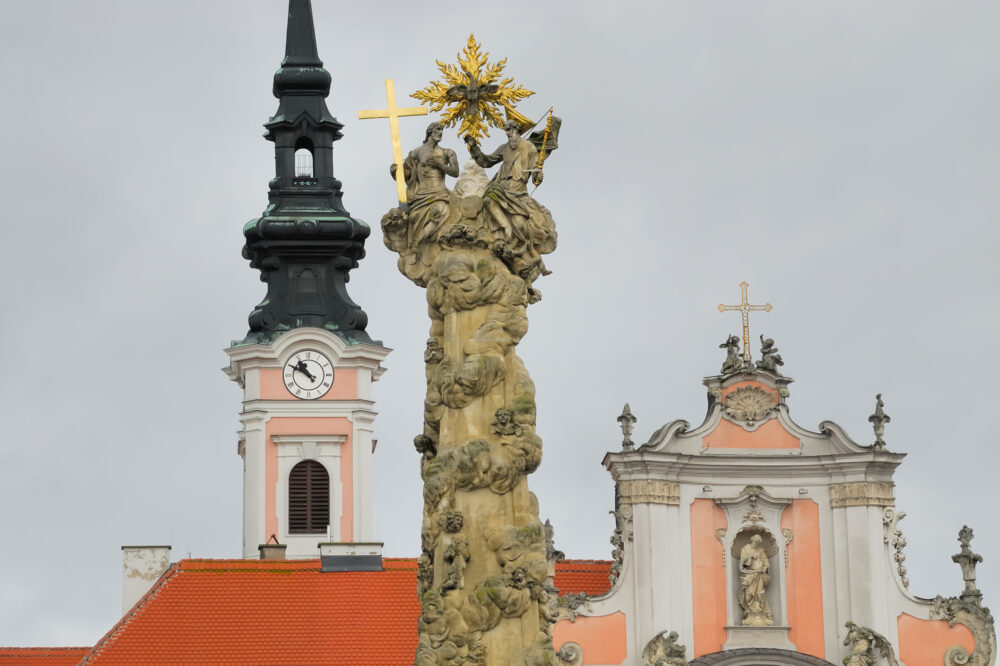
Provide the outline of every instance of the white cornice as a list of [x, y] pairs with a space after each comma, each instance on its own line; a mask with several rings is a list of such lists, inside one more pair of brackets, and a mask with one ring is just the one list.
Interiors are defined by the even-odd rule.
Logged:
[[252, 400], [244, 402], [244, 413], [252, 411], [265, 412], [269, 418], [280, 417], [341, 417], [353, 420], [355, 414], [362, 414], [361, 418], [372, 420], [377, 413], [372, 408], [375, 402], [368, 400], [310, 400]]
[[904, 454], [869, 451], [849, 454], [775, 457], [766, 455], [749, 455], [745, 453], [706, 456], [656, 451], [609, 452], [602, 461], [615, 480], [651, 478], [694, 484], [720, 482], [730, 479], [737, 483], [753, 477], [783, 478], [806, 484], [824, 484], [848, 481], [891, 481], [895, 468], [903, 461]]
[[372, 371], [373, 380], [377, 380], [385, 370], [379, 365], [392, 350], [386, 347], [368, 344], [347, 345], [341, 338], [326, 330], [314, 327], [305, 327], [291, 330], [281, 336], [270, 345], [257, 344], [226, 348], [225, 351], [231, 360], [230, 366], [221, 369], [231, 380], [239, 381], [250, 368], [279, 367], [298, 350], [309, 348], [324, 352], [330, 357], [337, 368], [364, 368]]
[[339, 445], [345, 443], [347, 436], [341, 434], [327, 435], [305, 434], [288, 434], [284, 435], [272, 435], [270, 439], [277, 445], [296, 444], [300, 444], [304, 442], [314, 442], [318, 444], [330, 443]]
[[671, 421], [654, 432], [650, 439], [640, 450], [655, 452], [671, 452], [718, 456], [744, 455], [785, 457], [791, 455], [809, 456], [850, 454], [872, 452], [871, 447], [860, 445], [853, 441], [840, 426], [831, 421], [822, 421], [819, 432], [811, 431], [800, 426], [791, 419], [786, 405], [779, 404], [769, 418], [758, 422], [747, 431], [755, 431], [772, 419], [777, 421], [783, 429], [800, 441], [800, 447], [795, 449], [723, 449], [715, 448], [707, 450], [703, 448], [702, 438], [713, 431], [723, 419], [721, 404], [716, 403], [708, 413], [704, 422], [695, 429], [690, 429], [690, 424], [683, 420]]

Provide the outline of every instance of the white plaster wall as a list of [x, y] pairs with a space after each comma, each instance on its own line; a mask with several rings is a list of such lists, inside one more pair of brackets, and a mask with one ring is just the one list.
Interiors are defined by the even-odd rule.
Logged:
[[123, 560], [122, 611], [123, 615], [127, 612], [143, 597], [166, 570], [169, 566], [169, 559], [171, 547], [167, 546], [122, 546]]
[[[278, 459], [276, 489], [276, 506], [279, 542], [287, 545], [286, 557], [290, 559], [317, 558], [319, 543], [340, 540], [340, 521], [343, 514], [344, 490], [341, 480], [341, 447], [347, 436], [285, 435], [276, 435], [272, 437], [278, 449]], [[302, 460], [315, 460], [323, 464], [330, 478], [330, 534], [293, 534], [288, 531], [288, 505], [289, 475], [292, 468]]]
[[258, 556], [258, 546], [266, 541], [265, 488], [266, 425], [270, 417], [265, 410], [248, 410], [240, 416], [243, 427], [241, 434], [240, 451], [244, 466], [243, 495], [243, 558], [254, 558]]

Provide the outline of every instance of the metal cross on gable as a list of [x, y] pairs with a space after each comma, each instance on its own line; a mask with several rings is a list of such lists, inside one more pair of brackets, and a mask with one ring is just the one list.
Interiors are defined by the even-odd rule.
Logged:
[[751, 358], [749, 328], [749, 313], [752, 311], [761, 311], [770, 312], [773, 306], [769, 303], [762, 305], [753, 305], [748, 302], [748, 282], [742, 281], [739, 285], [741, 288], [741, 303], [737, 305], [729, 305], [719, 304], [717, 309], [721, 312], [730, 311], [738, 311], [742, 314], [743, 354], [743, 358], [745, 362], [750, 362]]

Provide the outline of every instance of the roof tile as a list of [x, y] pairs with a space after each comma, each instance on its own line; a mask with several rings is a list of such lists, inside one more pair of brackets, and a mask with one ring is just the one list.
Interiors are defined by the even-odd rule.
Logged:
[[[173, 565], [154, 586], [92, 649], [70, 648], [81, 664], [262, 664], [306, 666], [314, 663], [359, 666], [410, 666], [417, 645], [416, 622], [420, 612], [416, 591], [416, 560], [412, 558], [384, 558], [382, 572], [320, 572], [320, 560], [217, 560], [185, 559]], [[610, 561], [572, 560], [557, 563], [555, 583], [562, 591], [601, 594], [609, 590]], [[76, 661], [6, 662], [0, 650], [0, 666], [10, 663], [72, 663]]]

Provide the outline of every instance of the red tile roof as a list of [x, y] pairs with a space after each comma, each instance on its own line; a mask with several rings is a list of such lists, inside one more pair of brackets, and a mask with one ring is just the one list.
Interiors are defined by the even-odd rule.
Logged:
[[416, 594], [416, 561], [385, 559], [383, 572], [354, 572], [320, 573], [318, 561], [183, 560], [171, 567], [146, 596], [96, 645], [83, 664], [265, 664], [278, 665], [341, 664], [383, 666], [411, 664], [416, 646], [416, 619], [420, 610]]
[[565, 560], [557, 563], [554, 584], [559, 589], [561, 594], [578, 593], [582, 592], [592, 596], [598, 596], [610, 591], [610, 581], [609, 576], [612, 562], [603, 560]]
[[76, 664], [92, 649], [88, 647], [36, 647], [22, 648], [0, 647], [0, 666], [71, 666]]
[[[126, 664], [258, 664], [281, 665], [336, 664], [342, 666], [411, 666], [416, 646], [416, 621], [420, 611], [416, 593], [416, 559], [384, 559], [384, 572], [349, 572], [321, 573], [318, 560], [276, 561], [242, 560], [183, 560], [171, 566], [149, 592], [92, 648], [20, 648], [7, 650], [20, 656], [35, 651], [51, 656], [35, 661], [5, 661], [7, 652], [0, 650], [0, 664], [74, 664]], [[594, 596], [609, 590], [610, 561], [569, 560], [557, 563], [555, 584], [565, 593], [582, 591]]]

